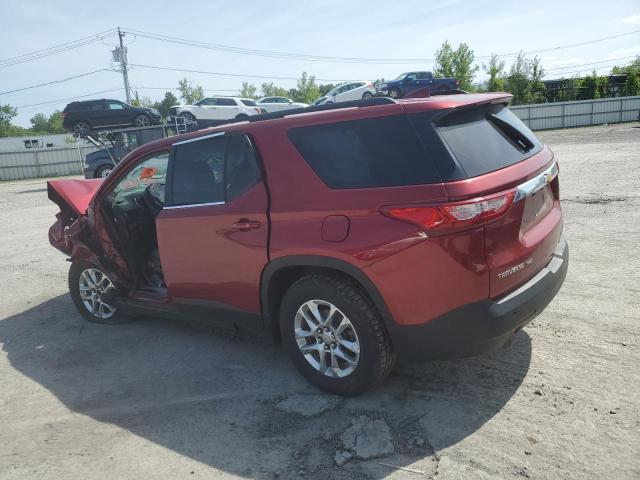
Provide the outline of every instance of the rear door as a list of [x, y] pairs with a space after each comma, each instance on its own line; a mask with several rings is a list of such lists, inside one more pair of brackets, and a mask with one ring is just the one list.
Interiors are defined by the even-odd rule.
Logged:
[[170, 157], [165, 206], [156, 220], [162, 268], [170, 297], [253, 313], [260, 313], [259, 285], [261, 273], [267, 262], [268, 223], [267, 218], [267, 192], [263, 181], [257, 154], [250, 139], [245, 134], [215, 134], [174, 144]]
[[515, 288], [533, 276], [549, 261], [560, 239], [562, 232], [562, 217], [559, 199], [558, 169], [551, 151], [542, 145], [532, 132], [504, 105], [486, 105], [449, 114], [437, 123], [437, 130], [440, 136], [465, 173], [466, 180], [444, 184], [453, 200], [477, 197], [500, 192], [513, 192], [513, 202], [505, 214], [495, 221], [485, 225], [485, 252], [491, 273], [490, 292], [492, 297], [499, 296]]
[[222, 97], [217, 99], [217, 108], [218, 114], [217, 118], [222, 119], [231, 119], [236, 117], [242, 111], [234, 98], [226, 98]]

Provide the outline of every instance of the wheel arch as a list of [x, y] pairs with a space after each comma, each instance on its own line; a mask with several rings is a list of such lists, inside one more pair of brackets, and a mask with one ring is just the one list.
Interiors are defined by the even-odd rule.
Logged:
[[373, 303], [380, 315], [387, 329], [393, 325], [393, 320], [390, 312], [382, 296], [376, 286], [361, 269], [345, 261], [330, 257], [311, 255], [297, 255], [283, 257], [273, 260], [264, 268], [261, 279], [260, 290], [262, 313], [266, 329], [270, 331], [275, 341], [280, 341], [281, 337], [279, 321], [279, 311], [282, 299], [288, 288], [298, 279], [311, 272], [325, 272], [329, 274], [338, 275], [348, 279], [361, 289]]

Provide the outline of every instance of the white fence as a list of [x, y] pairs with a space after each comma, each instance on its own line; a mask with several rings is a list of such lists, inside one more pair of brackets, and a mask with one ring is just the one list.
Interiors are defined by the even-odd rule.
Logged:
[[608, 123], [618, 123], [636, 120], [640, 111], [640, 96], [623, 97], [589, 100], [513, 106], [509, 108], [526, 124], [533, 130], [557, 129], [562, 128], [597, 125]]
[[0, 152], [0, 180], [18, 180], [22, 179], [83, 174], [85, 155], [97, 150], [94, 146], [69, 146], [67, 147], [57, 147], [45, 149], [27, 149], [19, 151]]

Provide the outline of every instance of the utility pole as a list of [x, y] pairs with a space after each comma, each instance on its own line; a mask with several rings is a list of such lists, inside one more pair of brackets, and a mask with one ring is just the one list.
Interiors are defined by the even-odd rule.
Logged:
[[120, 27], [118, 27], [119, 45], [120, 54], [119, 59], [120, 57], [121, 70], [123, 75], [126, 98], [127, 103], [131, 104], [131, 98], [127, 67], [127, 54], [126, 50], [123, 45], [123, 38], [125, 34], [121, 32]]

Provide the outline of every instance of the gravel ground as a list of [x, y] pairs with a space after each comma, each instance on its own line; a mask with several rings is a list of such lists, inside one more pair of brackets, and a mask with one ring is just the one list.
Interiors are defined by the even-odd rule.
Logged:
[[361, 479], [397, 478], [478, 479], [513, 478], [560, 479], [640, 479], [640, 127], [630, 124], [540, 133], [559, 158], [566, 233], [572, 252], [567, 282], [552, 304], [505, 349], [481, 358], [401, 366], [382, 387], [360, 398], [346, 400], [315, 393], [296, 372], [278, 347], [218, 333], [210, 334], [182, 324], [152, 318], [114, 327], [83, 323], [67, 295], [65, 258], [47, 244], [47, 230], [57, 209], [47, 200], [44, 179], [0, 184], [0, 285], [3, 291], [0, 312], [0, 479], [281, 478]]

